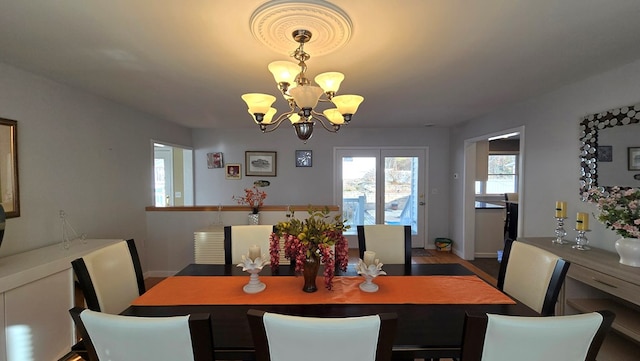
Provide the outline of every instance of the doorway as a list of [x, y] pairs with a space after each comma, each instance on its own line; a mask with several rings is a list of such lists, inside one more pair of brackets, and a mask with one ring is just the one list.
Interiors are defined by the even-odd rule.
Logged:
[[153, 142], [153, 204], [157, 207], [192, 206], [194, 203], [193, 180], [193, 150], [164, 143]]
[[[478, 252], [476, 245], [479, 240], [476, 236], [477, 228], [476, 220], [477, 210], [477, 201], [485, 201], [491, 204], [497, 204], [506, 207], [509, 202], [514, 203], [505, 198], [506, 193], [514, 193], [517, 199], [515, 207], [517, 216], [517, 235], [521, 235], [523, 222], [522, 211], [524, 169], [523, 165], [524, 153], [524, 126], [510, 129], [465, 140], [464, 153], [463, 217], [462, 246], [458, 251], [459, 256], [467, 260], [473, 260]], [[502, 160], [504, 163], [498, 163], [499, 167], [480, 173], [478, 167], [489, 167], [489, 148], [484, 148], [484, 144], [506, 137], [508, 135], [515, 135], [518, 140], [516, 157], [505, 156], [509, 151], [492, 150], [495, 160]], [[511, 192], [503, 191], [508, 184], [515, 185], [515, 190]], [[516, 163], [515, 170], [508, 166], [508, 159], [514, 159]], [[505, 225], [506, 210], [505, 215], [501, 216], [500, 224], [501, 230]], [[502, 244], [504, 233], [498, 232], [500, 237], [497, 241], [498, 246]], [[478, 160], [486, 157], [487, 161], [483, 164]], [[480, 253], [488, 254], [484, 248]], [[497, 257], [497, 253], [489, 252]], [[479, 182], [479, 177], [483, 179]]]

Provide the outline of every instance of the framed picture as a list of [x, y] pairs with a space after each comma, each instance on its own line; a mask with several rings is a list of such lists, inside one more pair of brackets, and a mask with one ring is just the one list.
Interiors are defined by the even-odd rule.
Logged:
[[241, 164], [227, 164], [225, 167], [225, 178], [228, 179], [237, 180], [241, 179]]
[[276, 176], [277, 166], [277, 152], [259, 151], [245, 151], [245, 176]]
[[597, 161], [600, 162], [612, 162], [612, 146], [598, 146], [597, 149]]
[[295, 161], [296, 167], [312, 167], [312, 151], [310, 150], [296, 150], [295, 155]]
[[[0, 118], [0, 198], [1, 204], [4, 209], [6, 218], [14, 218], [20, 216], [20, 205], [18, 173], [18, 168], [17, 121], [9, 119]], [[3, 241], [0, 236], [0, 243]]]
[[640, 147], [628, 147], [628, 170], [640, 170]]
[[223, 168], [223, 155], [220, 151], [215, 153], [207, 153], [207, 165], [209, 169], [219, 168]]

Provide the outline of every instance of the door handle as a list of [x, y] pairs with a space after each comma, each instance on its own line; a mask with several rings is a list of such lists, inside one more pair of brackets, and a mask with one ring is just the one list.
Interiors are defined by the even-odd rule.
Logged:
[[422, 201], [418, 203], [420, 204], [418, 205], [424, 206], [426, 203], [424, 201]]

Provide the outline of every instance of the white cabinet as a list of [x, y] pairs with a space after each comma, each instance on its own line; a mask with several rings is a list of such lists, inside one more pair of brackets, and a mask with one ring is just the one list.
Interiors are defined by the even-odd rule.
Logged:
[[608, 335], [598, 356], [599, 361], [615, 360], [616, 361], [637, 360], [640, 353], [640, 269], [620, 264], [618, 255], [601, 249], [593, 248], [588, 251], [579, 251], [571, 248], [571, 244], [565, 245], [551, 244], [552, 237], [544, 238], [524, 238], [519, 240], [550, 251], [571, 262], [559, 300], [557, 310], [557, 314], [572, 314], [607, 309], [615, 313], [616, 317], [612, 326], [612, 332]]
[[104, 240], [88, 239], [85, 244], [77, 239], [67, 251], [60, 243], [0, 259], [0, 321], [2, 321], [0, 332], [0, 361], [21, 360], [29, 361], [44, 360], [57, 360], [69, 352], [70, 348], [75, 342], [75, 329], [68, 310], [74, 306], [74, 280], [71, 261], [85, 254], [121, 240]]

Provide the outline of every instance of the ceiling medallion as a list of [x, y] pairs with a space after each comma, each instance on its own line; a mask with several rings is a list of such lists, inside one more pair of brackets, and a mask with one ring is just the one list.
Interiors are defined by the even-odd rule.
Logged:
[[348, 15], [342, 10], [329, 2], [318, 0], [301, 0], [297, 1], [275, 0], [261, 5], [252, 15], [250, 21], [250, 29], [255, 38], [271, 49], [282, 54], [290, 55], [291, 51], [297, 44], [291, 37], [292, 33], [300, 29], [305, 29], [313, 34], [313, 40], [306, 44], [306, 48], [316, 56], [326, 55], [340, 48], [350, 41], [352, 30], [352, 22]]

